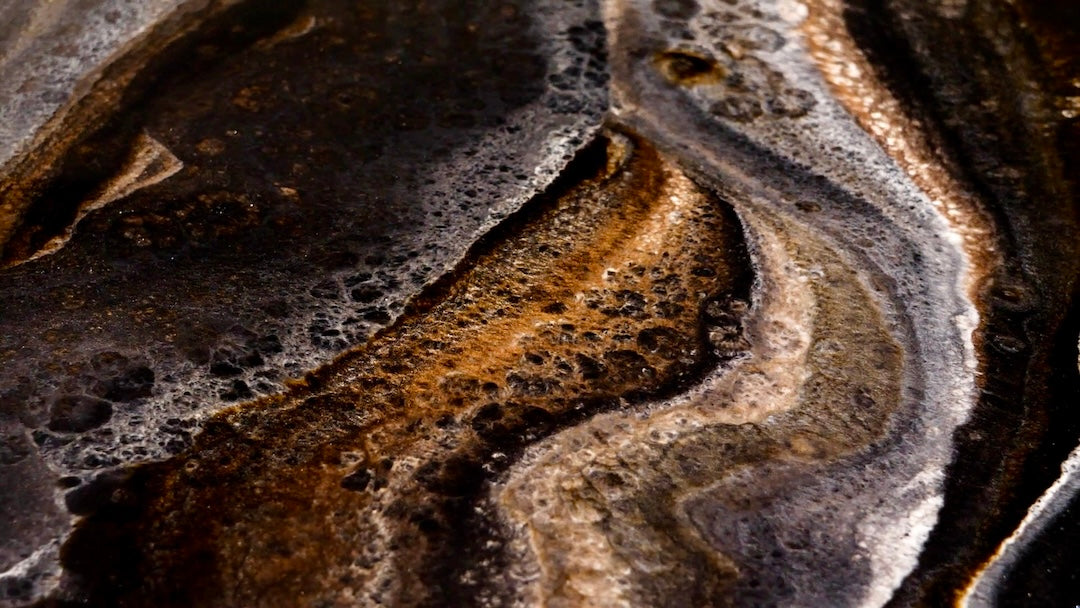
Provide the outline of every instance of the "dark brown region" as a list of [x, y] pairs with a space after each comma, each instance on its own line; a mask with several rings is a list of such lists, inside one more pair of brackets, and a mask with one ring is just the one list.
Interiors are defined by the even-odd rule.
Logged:
[[[184, 162], [181, 172], [88, 215], [60, 252], [0, 272], [0, 403], [23, 426], [34, 430], [44, 450], [66, 450], [60, 459], [69, 470], [93, 470], [146, 456], [144, 446], [121, 446], [115, 451], [74, 449], [70, 432], [95, 425], [49, 422], [52, 414], [86, 393], [110, 402], [115, 417], [140, 416], [145, 398], [198, 385], [204, 392], [188, 401], [236, 401], [279, 390], [282, 378], [302, 372], [295, 359], [327, 357], [363, 340], [398, 313], [406, 299], [463, 252], [483, 223], [527, 183], [538, 160], [515, 146], [533, 146], [532, 136], [514, 141], [499, 164], [483, 167], [475, 189], [421, 199], [420, 189], [448, 180], [435, 169], [452, 154], [472, 154], [484, 133], [517, 133], [512, 112], [533, 106], [535, 124], [556, 124], [556, 114], [594, 111], [583, 91], [603, 88], [597, 33], [579, 26], [571, 36], [580, 54], [580, 80], [558, 108], [534, 108], [546, 88], [547, 60], [529, 2], [496, 5], [484, 2], [364, 3], [328, 0], [303, 3], [246, 3], [219, 14], [179, 39], [166, 38], [138, 51], [151, 57], [103, 119], [91, 123], [42, 181], [14, 184], [36, 197], [21, 230], [4, 255], [9, 264], [32, 253], [71, 222], [77, 208], [118, 171], [143, 131]], [[107, 353], [146, 356], [147, 391], [121, 389], [110, 396], [95, 395], [96, 385], [117, 378], [93, 371], [94, 358]], [[184, 437], [156, 435], [161, 448], [174, 452], [184, 447]], [[98, 427], [78, 441], [109, 443], [108, 428]], [[291, 367], [281, 370], [269, 364], [284, 353]], [[177, 419], [187, 419], [187, 407], [175, 407]], [[107, 73], [102, 87], [118, 86]]]
[[1074, 497], [1064, 510], [1057, 514], [1052, 524], [1036, 537], [1032, 543], [1023, 549], [1020, 558], [1005, 576], [997, 598], [1000, 606], [1038, 606], [1042, 605], [1073, 606], [1080, 605], [1080, 568], [1076, 568], [1080, 559], [1080, 499]]
[[[605, 151], [603, 142], [588, 149], [549, 194], [534, 201], [474, 247], [461, 267], [422, 294], [407, 314], [365, 346], [317, 372], [285, 394], [239, 406], [208, 423], [191, 448], [167, 462], [107, 474], [68, 495], [71, 510], [86, 516], [62, 554], [83, 603], [112, 606], [337, 604], [351, 589], [374, 601], [412, 605], [442, 605], [508, 597], [514, 590], [499, 578], [504, 538], [485, 498], [488, 486], [532, 443], [598, 412], [681, 391], [713, 366], [736, 353], [712, 348], [705, 333], [704, 313], [749, 296], [749, 263], [732, 210], [699, 189], [678, 189], [690, 182], [646, 144], [618, 135]], [[672, 192], [701, 199], [679, 222], [669, 223]], [[481, 568], [487, 583], [469, 583], [461, 574]], [[372, 573], [389, 564], [393, 575], [384, 587]], [[377, 518], [389, 527], [390, 538], [380, 538]], [[655, 250], [639, 245], [663, 238]]]
[[[159, 53], [129, 88], [118, 112], [70, 151], [4, 254], [8, 263], [32, 253], [72, 217], [75, 207], [116, 171], [139, 129], [145, 129], [185, 162], [188, 170], [167, 187], [137, 195], [120, 215], [106, 218], [105, 233], [134, 229], [157, 250], [209, 246], [238, 254], [258, 243], [264, 248], [250, 253], [269, 253], [260, 230], [244, 230], [249, 239], [220, 239], [248, 226], [248, 207], [255, 206], [259, 218], [289, 225], [263, 227], [284, 240], [307, 228], [285, 210], [295, 203], [279, 191], [279, 184], [291, 187], [303, 195], [306, 207], [326, 222], [338, 222], [343, 198], [363, 197], [371, 187], [367, 164], [384, 156], [390, 138], [403, 137], [417, 148], [396, 151], [404, 158], [436, 159], [463, 141], [459, 132], [479, 125], [498, 126], [506, 110], [529, 102], [541, 94], [544, 63], [531, 39], [527, 11], [510, 4], [492, 8], [476, 3], [447, 7], [437, 3], [418, 6], [324, 0], [268, 9], [249, 4], [230, 10]], [[139, 238], [106, 239], [111, 257], [130, 257]], [[367, 222], [391, 220], [373, 206], [365, 211]], [[437, 132], [432, 139], [407, 138], [410, 131]], [[453, 75], [447, 73], [449, 55], [454, 54]], [[484, 52], [512, 48], [510, 54]], [[310, 33], [288, 31], [310, 26]], [[394, 174], [395, 182], [411, 177]]]
[[[1069, 42], [1076, 27], [1076, 9], [1068, 2], [1020, 2], [1014, 6], [985, 1], [971, 2], [956, 20], [945, 18], [919, 3], [864, 1], [848, 3], [848, 26], [895, 93], [929, 129], [929, 135], [954, 168], [980, 196], [1000, 230], [996, 245], [1007, 263], [993, 272], [978, 296], [983, 322], [976, 335], [982, 374], [979, 402], [970, 421], [956, 432], [957, 454], [949, 472], [945, 506], [917, 567], [893, 600], [894, 605], [942, 605], [952, 602], [972, 574], [1020, 522], [1030, 505], [1060, 473], [1059, 465], [1080, 437], [1080, 384], [1076, 363], [1080, 313], [1077, 309], [1080, 248], [1075, 237], [1080, 226], [1075, 177], [1078, 173], [1077, 121], [1060, 113], [1061, 90], [1075, 77], [1076, 47]], [[1071, 589], [1046, 585], [1026, 600], [1033, 605], [1060, 605]], [[1065, 551], [1073, 541], [1063, 537], [1058, 549], [1041, 545], [1040, 551]], [[1029, 81], [1038, 86], [1034, 96]]]

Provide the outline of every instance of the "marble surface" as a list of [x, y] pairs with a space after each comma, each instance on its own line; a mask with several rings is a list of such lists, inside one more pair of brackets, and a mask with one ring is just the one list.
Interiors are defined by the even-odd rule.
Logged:
[[0, 12], [0, 433], [0, 606], [291, 606], [295, 605], [804, 606], [1072, 605], [1080, 599], [1072, 557], [1076, 543], [1080, 233], [1075, 179], [1080, 141], [1080, 49], [1067, 33], [1080, 17], [1067, 3], [878, 0], [310, 1], [269, 7], [253, 2], [17, 1]]

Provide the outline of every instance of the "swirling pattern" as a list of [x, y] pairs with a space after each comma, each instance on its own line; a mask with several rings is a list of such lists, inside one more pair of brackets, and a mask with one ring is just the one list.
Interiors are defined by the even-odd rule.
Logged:
[[[1076, 97], [1061, 84], [1080, 73], [1047, 8], [980, 1], [608, 0], [602, 3], [365, 3], [314, 1], [262, 14], [252, 3], [182, 3], [115, 18], [133, 33], [98, 37], [124, 52], [106, 62], [99, 48], [62, 74], [96, 74], [93, 87], [69, 75], [71, 102], [10, 145], [3, 186], [0, 360], [5, 361], [0, 462], [8, 474], [0, 512], [13, 532], [0, 553], [1, 604], [136, 606], [578, 605], [985, 605], [1069, 599], [1076, 591], [1052, 564], [1034, 588], [1019, 574], [1039, 568], [1038, 542], [1067, 557], [1076, 490], [1077, 296]], [[41, 43], [28, 34], [1, 48], [8, 71], [18, 48]], [[43, 33], [70, 17], [26, 10]]]

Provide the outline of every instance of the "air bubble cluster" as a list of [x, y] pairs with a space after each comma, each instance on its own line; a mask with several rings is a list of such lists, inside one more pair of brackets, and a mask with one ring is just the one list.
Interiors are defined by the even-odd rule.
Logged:
[[[529, 3], [372, 3], [357, 11], [350, 3], [324, 0], [255, 16], [241, 6], [161, 53], [176, 66], [155, 65], [154, 85], [131, 93], [130, 104], [100, 133], [92, 130], [58, 164], [56, 197], [110, 178], [109, 158], [124, 158], [125, 137], [142, 132], [159, 143], [184, 164], [175, 175], [87, 215], [64, 249], [0, 274], [0, 402], [3, 406], [1, 467], [38, 454], [73, 486], [106, 468], [175, 454], [186, 447], [206, 416], [229, 405], [280, 391], [286, 378], [300, 376], [394, 322], [410, 298], [457, 263], [474, 241], [547, 186], [598, 127], [606, 104], [605, 32], [591, 5], [573, 2], [546, 8]], [[152, 40], [139, 53], [154, 56]]]
[[[670, 45], [658, 53], [657, 65], [671, 82], [686, 88], [699, 104], [721, 119], [747, 124], [765, 118], [800, 118], [809, 113], [818, 103], [814, 94], [795, 85], [790, 77], [772, 65], [772, 57], [786, 45], [787, 41], [770, 20], [776, 18], [772, 14], [752, 7], [752, 3], [737, 4], [729, 10], [699, 11], [696, 3], [679, 4], [678, 9], [665, 2], [655, 2], [651, 8], [666, 19], [659, 21], [659, 32]], [[679, 21], [670, 20], [679, 15]]]

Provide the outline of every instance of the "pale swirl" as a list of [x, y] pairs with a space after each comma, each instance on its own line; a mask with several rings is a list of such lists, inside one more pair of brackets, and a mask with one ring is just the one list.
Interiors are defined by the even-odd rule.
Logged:
[[[319, 0], [263, 12], [253, 3], [154, 3], [128, 13], [103, 0], [87, 10], [113, 16], [72, 42], [75, 63], [53, 68], [52, 96], [33, 104], [19, 54], [62, 36], [71, 13], [17, 2], [0, 65], [22, 88], [0, 90], [26, 120], [2, 131], [0, 319], [0, 514], [13, 532], [0, 546], [0, 604], [147, 606], [543, 605], [548, 606], [993, 605], [1033, 592], [1019, 577], [1041, 563], [1030, 548], [1072, 525], [1064, 514], [1076, 500], [1077, 391], [1076, 294], [1080, 253], [1073, 136], [1080, 61], [1042, 8], [977, 1], [676, 0], [366, 3]], [[1059, 602], [1073, 593], [1051, 567], [1036, 597]]]

